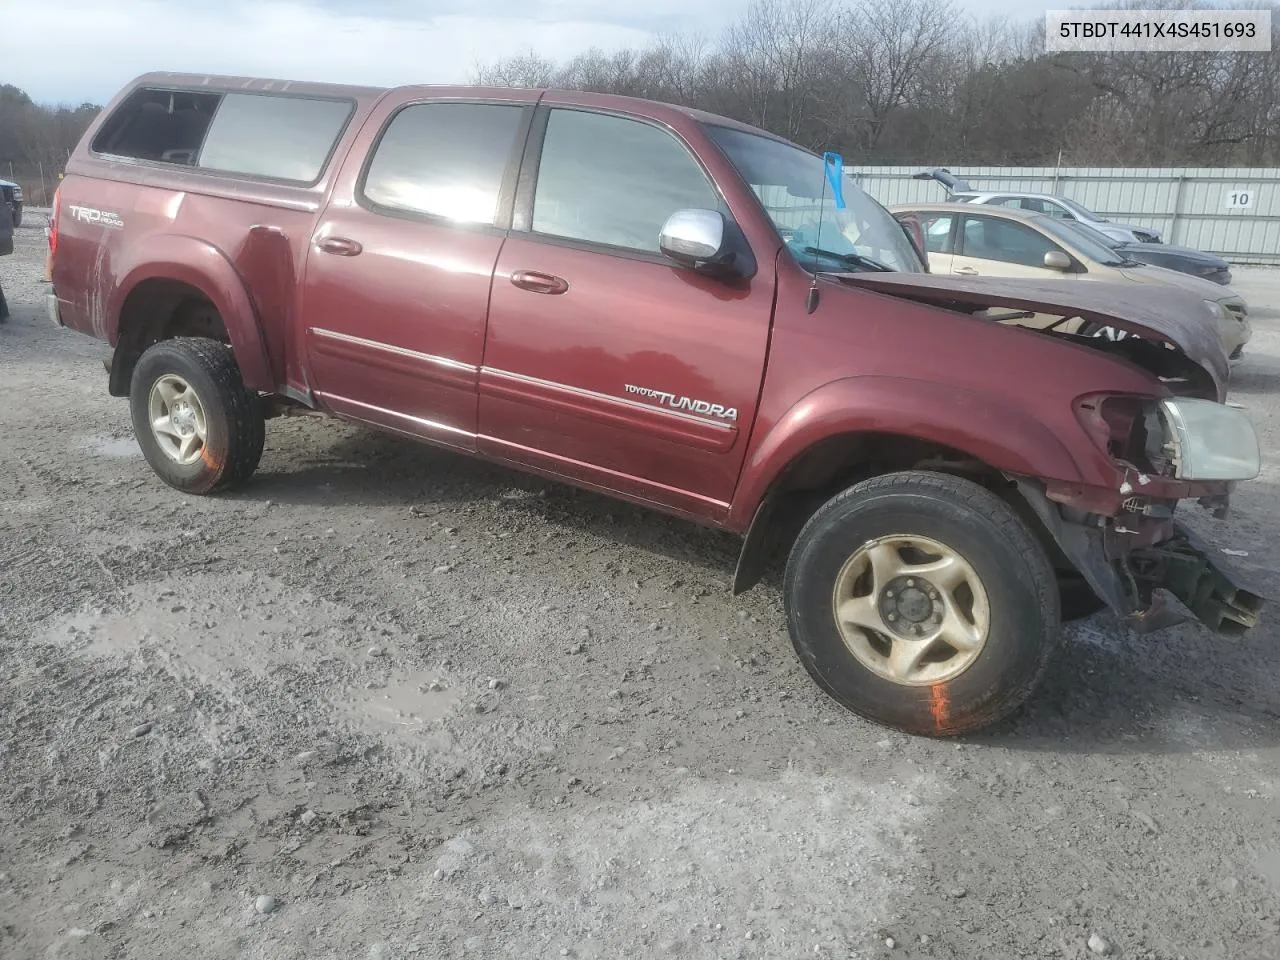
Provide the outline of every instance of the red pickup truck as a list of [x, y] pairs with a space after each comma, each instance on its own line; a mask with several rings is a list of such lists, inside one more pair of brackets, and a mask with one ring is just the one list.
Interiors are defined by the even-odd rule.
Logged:
[[[50, 232], [51, 319], [110, 343], [108, 392], [129, 399], [137, 439], [156, 474], [181, 491], [202, 495], [248, 481], [259, 462], [266, 418], [293, 410], [320, 411], [590, 488], [744, 535], [734, 591], [754, 585], [773, 550], [789, 550], [783, 586], [791, 636], [802, 663], [827, 693], [856, 713], [913, 732], [942, 736], [976, 729], [1007, 716], [1029, 697], [1050, 662], [1062, 618], [1108, 605], [1132, 628], [1152, 630], [1177, 618], [1166, 591], [1214, 630], [1239, 634], [1255, 623], [1262, 601], [1174, 518], [1183, 500], [1224, 511], [1233, 484], [1260, 472], [1258, 440], [1245, 413], [1224, 403], [1227, 365], [1201, 307], [1176, 292], [993, 280], [931, 277], [909, 230], [820, 157], [756, 128], [677, 106], [572, 92], [415, 86], [388, 90], [241, 78], [151, 74], [132, 82], [102, 113], [77, 147], [57, 195]], [[1083, 336], [1089, 323], [1127, 331], [1122, 339]]]

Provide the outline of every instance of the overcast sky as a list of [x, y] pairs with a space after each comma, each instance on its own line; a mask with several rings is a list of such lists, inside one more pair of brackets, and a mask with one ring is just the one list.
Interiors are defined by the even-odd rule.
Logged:
[[[712, 38], [750, 5], [750, 0], [348, 0], [55, 0], [2, 0], [0, 82], [16, 84], [40, 102], [104, 102], [132, 77], [155, 69], [387, 85], [415, 82], [466, 82], [478, 63], [532, 50], [559, 60], [596, 45], [605, 49], [642, 45], [661, 33], [698, 32]], [[1036, 11], [1022, 0], [958, 0], [961, 6], [981, 14], [1000, 13], [1027, 16]]]

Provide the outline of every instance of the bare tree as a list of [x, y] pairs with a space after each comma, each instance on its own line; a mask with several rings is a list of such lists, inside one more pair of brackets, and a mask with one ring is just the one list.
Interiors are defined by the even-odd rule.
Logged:
[[929, 63], [943, 54], [959, 16], [949, 0], [864, 0], [863, 4], [846, 12], [841, 19], [837, 39], [837, 48], [846, 65], [851, 84], [859, 93], [865, 111], [854, 119], [861, 127], [861, 146], [872, 151], [880, 141], [890, 117], [895, 111], [911, 102], [919, 91], [919, 83]]

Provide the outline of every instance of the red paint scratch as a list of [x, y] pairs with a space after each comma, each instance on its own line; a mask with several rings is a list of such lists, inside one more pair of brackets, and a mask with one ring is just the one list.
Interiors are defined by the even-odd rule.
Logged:
[[930, 687], [930, 710], [937, 729], [941, 732], [947, 728], [949, 721], [949, 698], [944, 684], [935, 684]]

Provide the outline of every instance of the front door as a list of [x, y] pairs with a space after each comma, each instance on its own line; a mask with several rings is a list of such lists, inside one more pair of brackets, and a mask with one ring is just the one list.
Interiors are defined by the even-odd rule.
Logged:
[[1076, 277], [1081, 274], [1045, 267], [1045, 253], [1056, 252], [1069, 256], [1065, 250], [1048, 237], [1027, 225], [998, 217], [965, 213], [962, 218], [950, 272], [956, 275], [1019, 277], [1061, 280]]
[[[319, 219], [308, 256], [302, 317], [309, 383], [320, 405], [337, 413], [451, 446], [474, 449], [477, 419], [477, 386], [492, 273], [505, 235], [520, 152], [533, 105], [516, 102], [425, 102], [391, 105], [370, 120], [371, 133], [356, 144], [336, 185], [332, 202]], [[513, 100], [534, 97], [514, 91]], [[370, 139], [373, 151], [364, 170]]]
[[691, 150], [669, 130], [642, 120], [580, 109], [544, 108], [531, 136], [530, 157], [538, 157], [539, 130], [545, 125], [536, 177], [517, 199], [516, 226], [504, 246], [495, 273], [480, 391], [480, 447], [493, 455], [687, 513], [712, 517], [725, 513], [740, 471], [762, 379], [771, 318], [774, 281], [773, 263], [764, 262], [752, 280], [724, 281], [677, 266], [659, 253], [659, 233], [668, 216], [680, 208], [727, 209]]

